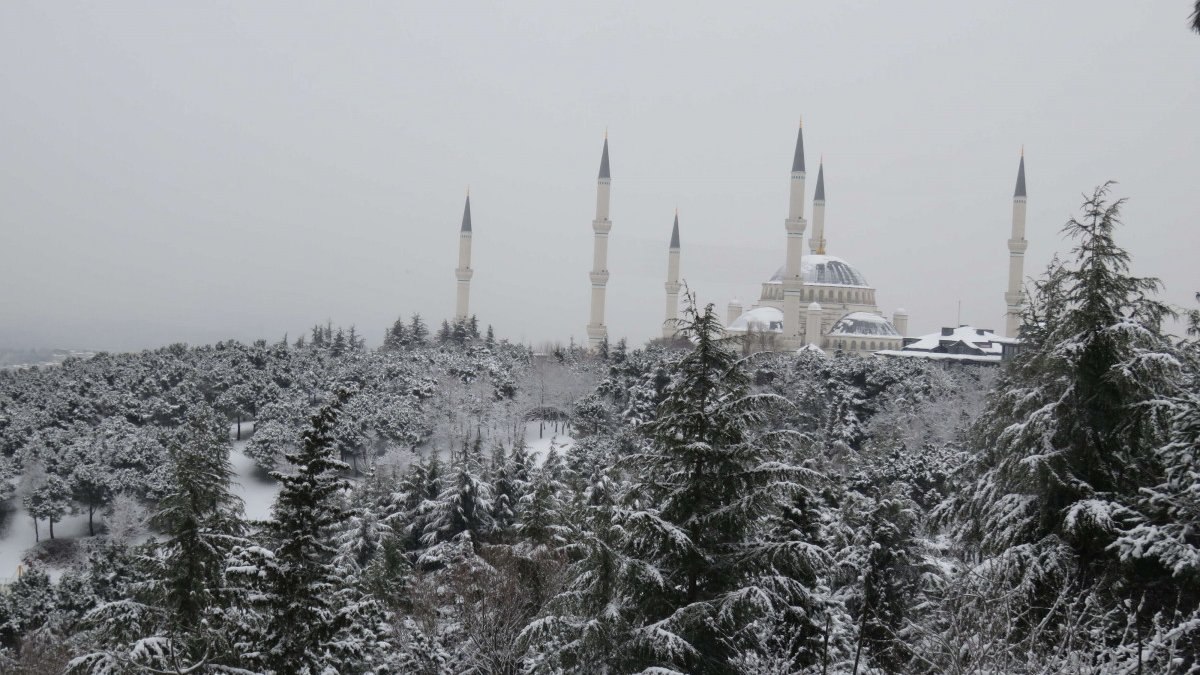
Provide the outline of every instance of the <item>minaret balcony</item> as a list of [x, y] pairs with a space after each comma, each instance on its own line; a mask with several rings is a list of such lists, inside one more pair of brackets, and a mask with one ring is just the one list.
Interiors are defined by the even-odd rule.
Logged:
[[592, 224], [594, 231], [598, 234], [608, 234], [612, 228], [612, 224], [611, 220], [605, 219], [603, 220], [594, 220]]
[[592, 284], [602, 286], [606, 284], [609, 279], [609, 273], [606, 269], [598, 272], [590, 272], [589, 277]]
[[1013, 254], [1024, 254], [1028, 247], [1028, 241], [1024, 239], [1016, 240], [1011, 238], [1008, 242], [1009, 251]]
[[806, 229], [807, 221], [803, 218], [790, 219], [790, 218], [785, 220], [785, 228], [788, 234], [792, 236], [802, 236]]
[[456, 274], [457, 280], [461, 282], [466, 282], [471, 280], [473, 276], [473, 268], [458, 268], [455, 270]]

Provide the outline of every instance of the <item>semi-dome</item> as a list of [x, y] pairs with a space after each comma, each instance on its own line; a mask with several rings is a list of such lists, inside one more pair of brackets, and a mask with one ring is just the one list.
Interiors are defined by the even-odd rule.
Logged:
[[783, 312], [775, 307], [764, 306], [753, 309], [742, 314], [727, 327], [727, 331], [740, 332], [746, 332], [752, 329], [758, 332], [770, 332], [783, 333]]
[[834, 324], [829, 333], [830, 337], [839, 336], [847, 336], [884, 337], [901, 338], [900, 334], [887, 319], [879, 315], [866, 312], [853, 312], [843, 317]]
[[[855, 286], [867, 287], [869, 285], [864, 275], [854, 267], [842, 259], [831, 255], [812, 254], [801, 257], [801, 276], [805, 284]], [[785, 267], [780, 267], [770, 281], [776, 283], [782, 282], [785, 272]]]

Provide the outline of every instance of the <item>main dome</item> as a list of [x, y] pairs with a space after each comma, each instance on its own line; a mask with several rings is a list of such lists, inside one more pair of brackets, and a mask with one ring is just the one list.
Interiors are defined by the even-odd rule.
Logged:
[[[835, 256], [812, 254], [801, 257], [801, 276], [805, 284], [853, 286], [867, 287], [869, 285], [864, 275], [854, 267], [842, 259]], [[785, 267], [780, 267], [774, 276], [770, 278], [770, 283], [781, 283], [784, 277]]]

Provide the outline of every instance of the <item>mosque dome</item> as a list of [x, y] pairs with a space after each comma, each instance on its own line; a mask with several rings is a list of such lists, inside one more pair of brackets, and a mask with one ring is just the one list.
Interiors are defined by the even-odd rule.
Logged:
[[783, 333], [783, 312], [775, 307], [764, 306], [753, 309], [742, 314], [727, 327], [728, 332], [746, 332], [751, 329], [758, 332], [770, 332]]
[[[801, 276], [805, 284], [852, 286], [867, 287], [869, 285], [865, 277], [859, 270], [840, 258], [831, 255], [812, 254], [801, 257]], [[781, 267], [769, 281], [773, 283], [782, 282], [785, 272], [785, 268]]]
[[898, 338], [902, 337], [892, 324], [885, 318], [879, 315], [867, 312], [853, 312], [843, 317], [834, 324], [829, 332], [830, 337], [883, 337]]

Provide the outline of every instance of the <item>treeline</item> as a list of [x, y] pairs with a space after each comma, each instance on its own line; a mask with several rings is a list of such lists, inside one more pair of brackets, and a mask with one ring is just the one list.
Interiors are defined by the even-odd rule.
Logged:
[[[1200, 673], [1200, 314], [1189, 312], [1190, 335], [1180, 340], [1162, 331], [1172, 310], [1155, 299], [1157, 281], [1131, 276], [1127, 256], [1114, 240], [1120, 205], [1099, 188], [1064, 230], [1077, 244], [1071, 258], [1058, 261], [1031, 288], [1023, 353], [1002, 370], [804, 352], [744, 354], [724, 337], [712, 307], [688, 309], [681, 328], [689, 347], [612, 350], [604, 356], [533, 359], [513, 398], [476, 393], [450, 450], [358, 478], [342, 459], [346, 420], [362, 394], [344, 387], [319, 398], [303, 423], [303, 439], [281, 450], [276, 472], [281, 487], [272, 520], [247, 523], [229, 494], [229, 435], [211, 403], [197, 402], [181, 413], [160, 494], [154, 499], [155, 540], [136, 546], [110, 540], [52, 585], [41, 571], [29, 573], [0, 601], [2, 636], [15, 669], [20, 663], [69, 663], [74, 672]], [[502, 411], [549, 409], [538, 386], [564, 391], [599, 376], [562, 411], [576, 431], [576, 444], [535, 454], [516, 437], [488, 431]], [[437, 360], [418, 349], [413, 378]], [[455, 410], [467, 399], [440, 398], [439, 407]], [[449, 378], [433, 386], [467, 391]]]

